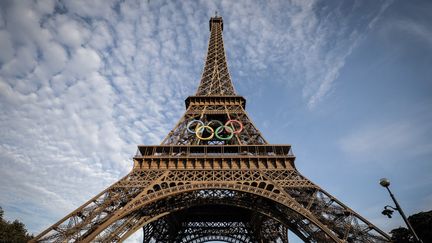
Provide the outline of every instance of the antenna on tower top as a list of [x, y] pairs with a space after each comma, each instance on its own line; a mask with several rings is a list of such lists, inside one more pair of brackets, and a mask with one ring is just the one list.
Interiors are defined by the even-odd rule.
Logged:
[[215, 17], [218, 17], [218, 13], [219, 12], [215, 11]]

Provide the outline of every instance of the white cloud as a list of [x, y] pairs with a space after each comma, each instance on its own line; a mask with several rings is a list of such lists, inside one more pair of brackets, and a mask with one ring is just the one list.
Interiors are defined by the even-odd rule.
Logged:
[[109, 24], [103, 21], [96, 21], [94, 25], [94, 29], [93, 29], [91, 34], [91, 38], [87, 44], [93, 47], [97, 47], [102, 50], [112, 45], [113, 41], [113, 37], [110, 29]]
[[[115, 6], [116, 1], [110, 0], [109, 1], [105, 0], [94, 0], [94, 1], [83, 3], [79, 1], [66, 1], [63, 3], [65, 8], [71, 16], [75, 14], [82, 17], [97, 18], [112, 19], [115, 15], [113, 10], [114, 4]], [[132, 3], [125, 3], [128, 4], [134, 4]], [[137, 14], [133, 15], [137, 17]]]
[[37, 1], [35, 7], [37, 11], [38, 12], [43, 15], [44, 14], [49, 14], [53, 12], [55, 5], [55, 0], [45, 0], [43, 1]]
[[100, 65], [100, 58], [96, 51], [92, 49], [82, 48], [77, 48], [72, 55], [72, 57], [67, 67], [67, 74], [76, 77], [85, 77], [93, 72], [98, 70]]
[[79, 47], [85, 43], [89, 37], [90, 34], [88, 29], [75, 21], [71, 20], [71, 18], [66, 16], [57, 17], [55, 25], [57, 33], [57, 40], [62, 43], [70, 47], [75, 48]]
[[390, 122], [369, 125], [361, 127], [343, 137], [339, 140], [339, 144], [342, 150], [349, 154], [356, 156], [364, 155], [373, 156], [383, 156], [394, 153], [399, 151], [403, 151], [403, 154], [418, 155], [431, 152], [432, 144], [423, 144], [419, 146], [418, 141], [422, 141], [424, 136], [430, 128], [422, 125], [415, 121], [394, 121]]
[[142, 242], [143, 236], [143, 232], [139, 230], [140, 231], [138, 231], [132, 235], [127, 239], [123, 242], [128, 243], [138, 243]]
[[229, 18], [240, 19], [236, 21], [232, 21], [227, 24], [229, 33], [233, 33], [228, 36], [227, 43], [232, 44], [232, 49], [240, 51], [228, 53], [232, 56], [233, 67], [238, 71], [244, 70], [246, 79], [257, 80], [251, 76], [267, 74], [266, 69], [277, 66], [271, 77], [262, 77], [263, 79], [270, 78], [289, 83], [296, 83], [303, 86], [303, 97], [308, 107], [313, 108], [323, 100], [333, 89], [334, 83], [345, 64], [345, 60], [356, 46], [364, 37], [390, 3], [379, 6], [373, 11], [368, 10], [366, 15], [360, 16], [358, 9], [354, 7], [350, 8], [340, 2], [324, 7], [320, 1], [293, 1], [289, 6], [283, 2], [276, 1], [258, 6], [251, 5], [247, 2], [235, 3], [226, 1], [222, 3], [223, 13], [227, 13]]
[[[8, 62], [3, 65], [0, 71], [3, 77], [11, 77], [13, 78], [17, 76], [22, 77], [29, 75], [36, 65], [35, 57], [37, 53], [34, 47], [28, 46], [30, 47], [20, 47], [15, 50], [16, 54], [15, 57]], [[11, 53], [14, 50], [10, 50]]]
[[10, 34], [7, 32], [2, 30], [1, 32], [0, 30], [0, 48], [2, 51], [0, 54], [0, 63], [5, 63], [9, 61], [14, 55], [14, 50], [12, 42], [10, 39]]
[[[404, 35], [408, 36], [412, 36], [418, 39], [419, 41], [424, 42], [428, 44], [428, 46], [432, 48], [432, 29], [430, 25], [421, 23], [414, 21], [411, 19], [403, 19], [401, 20], [396, 20], [389, 22], [385, 25], [385, 30], [386, 32], [393, 31], [399, 31], [403, 32]], [[394, 34], [389, 35], [393, 37]]]

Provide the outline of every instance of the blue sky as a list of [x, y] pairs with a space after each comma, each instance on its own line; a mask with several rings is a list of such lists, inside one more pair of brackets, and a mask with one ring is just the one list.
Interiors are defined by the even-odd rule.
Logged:
[[[390, 178], [393, 190], [408, 215], [432, 209], [432, 68], [432, 1], [401, 1], [182, 1], [0, 1], [0, 203], [9, 219], [19, 218], [34, 234], [47, 227], [129, 172], [137, 144], [158, 144], [184, 113], [184, 98], [196, 92], [204, 62], [208, 38], [208, 20], [217, 10], [224, 19], [224, 38], [230, 72], [237, 92], [246, 97], [248, 113], [269, 142], [277, 144], [293, 144], [298, 169], [304, 175], [381, 228], [387, 231], [404, 223], [399, 216], [389, 219], [380, 214], [383, 206], [392, 202], [378, 181], [382, 177]], [[139, 239], [139, 233], [130, 240]]]

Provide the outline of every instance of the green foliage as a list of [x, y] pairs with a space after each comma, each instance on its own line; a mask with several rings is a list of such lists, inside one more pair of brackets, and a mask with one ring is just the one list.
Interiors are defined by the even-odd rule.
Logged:
[[428, 242], [432, 242], [432, 211], [427, 211], [429, 212], [421, 212], [413, 215], [408, 218], [409, 221], [415, 230], [420, 239], [422, 239], [424, 243]]
[[4, 212], [0, 206], [0, 243], [16, 243], [27, 242], [34, 237], [28, 234], [26, 228], [25, 230], [25, 225], [17, 220], [10, 222], [3, 219], [4, 213]]
[[[410, 216], [408, 219], [410, 223], [416, 232], [419, 238], [425, 243], [432, 242], [432, 210], [427, 212], [421, 212]], [[389, 233], [392, 235], [392, 240], [396, 243], [408, 243], [415, 242], [410, 232], [407, 228], [402, 227], [394, 229]]]
[[413, 238], [410, 232], [407, 228], [401, 227], [391, 230], [390, 234], [392, 235], [392, 241], [395, 243], [405, 243], [414, 242]]

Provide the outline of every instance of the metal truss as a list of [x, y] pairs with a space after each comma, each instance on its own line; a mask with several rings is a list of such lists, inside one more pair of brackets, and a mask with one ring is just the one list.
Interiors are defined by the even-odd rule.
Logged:
[[215, 17], [210, 20], [210, 36], [208, 46], [208, 50], [204, 69], [202, 75], [201, 82], [198, 88], [196, 95], [202, 96], [223, 95], [235, 95], [234, 87], [233, 87], [228, 69], [222, 34], [223, 26], [222, 17]]
[[195, 222], [191, 221], [181, 223], [179, 228], [175, 228], [178, 232], [174, 236], [170, 236], [170, 228], [173, 222], [177, 222], [173, 216], [168, 219], [163, 219], [145, 226], [143, 231], [148, 232], [149, 229], [158, 228], [158, 232], [162, 232], [165, 234], [153, 234], [153, 236], [148, 238], [145, 242], [180, 242], [184, 243], [188, 242], [199, 243], [197, 242], [220, 241], [238, 243], [272, 242], [288, 242], [287, 229], [280, 223], [275, 220], [268, 218], [264, 221], [250, 221], [245, 222], [237, 221], [226, 222], [221, 221], [215, 222]]
[[[189, 107], [185, 114], [175, 127], [167, 136], [163, 141], [162, 144], [177, 145], [201, 145], [224, 144], [228, 145], [231, 144], [240, 144], [244, 145], [249, 144], [267, 144], [267, 142], [249, 118], [246, 112], [240, 104], [227, 106], [223, 104], [214, 105], [200, 104], [196, 104], [192, 103]], [[204, 122], [208, 122], [212, 120], [217, 120], [223, 123], [229, 120], [239, 120], [243, 125], [243, 131], [239, 134], [235, 134], [234, 138], [228, 141], [223, 141], [222, 143], [215, 138], [209, 141], [201, 140], [191, 133], [187, 131], [187, 124], [193, 120], [199, 120]]]
[[[350, 209], [325, 192], [294, 170], [283, 170], [279, 169], [267, 170], [195, 170], [191, 169], [183, 170], [139, 170], [135, 169], [131, 174], [109, 188], [97, 197], [88, 202], [68, 216], [37, 237], [38, 242], [87, 242], [93, 240], [102, 242], [121, 241], [144, 225], [161, 220], [165, 216], [174, 214], [178, 211], [200, 205], [231, 205], [235, 207], [245, 208], [276, 220], [308, 242], [386, 242], [386, 234], [381, 231]], [[190, 231], [182, 231], [191, 237]], [[211, 233], [204, 228], [202, 232]], [[215, 234], [205, 234], [209, 237]]]
[[[134, 164], [132, 171], [123, 178], [94, 197], [34, 238], [31, 242], [121, 242], [138, 230], [143, 230], [145, 242], [185, 242], [195, 243], [216, 240], [235, 243], [266, 242], [288, 242], [288, 229], [306, 242], [355, 242], [362, 243], [389, 242], [389, 236], [298, 172], [294, 162], [295, 158], [289, 145], [270, 145], [249, 118], [245, 110], [246, 100], [235, 93], [228, 71], [222, 37], [223, 22], [221, 16], [210, 19], [210, 39], [205, 67], [197, 94], [186, 99], [186, 113], [158, 147], [140, 145], [133, 160]], [[202, 123], [202, 127], [194, 127], [191, 122], [197, 120]], [[225, 125], [234, 120], [242, 128]], [[223, 138], [211, 136], [218, 130]]]
[[[214, 240], [219, 240], [231, 242], [242, 242], [247, 243], [254, 242], [251, 238], [250, 230], [247, 224], [243, 222], [196, 222], [191, 221], [187, 222], [184, 222], [180, 225], [179, 230], [173, 238], [174, 242], [204, 242]], [[168, 234], [163, 234], [156, 237], [156, 241], [161, 242]]]

